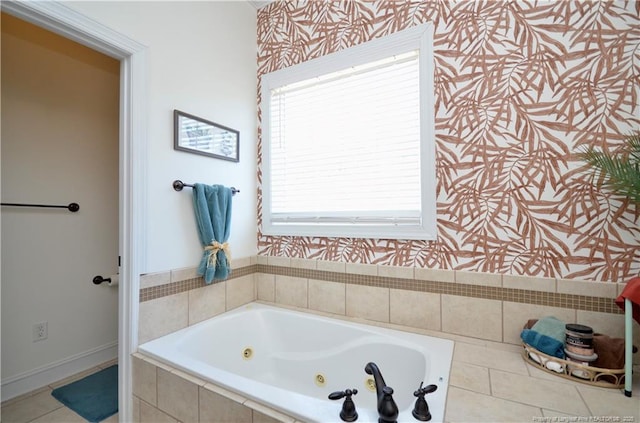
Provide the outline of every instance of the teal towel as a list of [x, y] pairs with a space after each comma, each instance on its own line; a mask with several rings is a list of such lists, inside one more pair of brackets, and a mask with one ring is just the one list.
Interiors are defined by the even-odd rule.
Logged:
[[203, 275], [207, 285], [214, 280], [226, 279], [230, 273], [229, 256], [229, 250], [226, 242], [230, 236], [232, 193], [231, 189], [220, 185], [208, 185], [196, 183], [193, 189], [193, 203], [199, 237], [204, 250], [198, 269], [198, 275]]
[[541, 334], [552, 338], [564, 344], [566, 335], [565, 326], [565, 322], [562, 321], [552, 316], [548, 316], [540, 319], [531, 327], [531, 330]]
[[524, 342], [537, 350], [542, 352], [548, 355], [560, 358], [564, 358], [565, 355], [564, 350], [564, 343], [553, 338], [539, 333], [530, 329], [524, 329], [521, 334], [521, 337]]
[[564, 358], [565, 326], [564, 322], [552, 316], [540, 318], [530, 329], [524, 329], [521, 333], [521, 338], [525, 343], [546, 354], [560, 358]]

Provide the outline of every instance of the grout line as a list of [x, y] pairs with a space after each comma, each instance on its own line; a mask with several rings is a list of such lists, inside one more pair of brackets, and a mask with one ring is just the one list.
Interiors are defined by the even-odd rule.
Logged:
[[258, 273], [253, 273], [253, 284], [254, 288], [253, 297], [253, 301], [257, 300], [258, 298]]
[[309, 279], [306, 279], [306, 307], [307, 309], [310, 308], [310, 294], [309, 283]]
[[[58, 411], [63, 408], [68, 408], [63, 404], [58, 402], [59, 405], [60, 406], [56, 408], [48, 411], [43, 414], [38, 416], [33, 419], [27, 421], [27, 423], [30, 423], [46, 416]], [[85, 421], [87, 420], [82, 419]]]
[[225, 312], [228, 311], [229, 311], [228, 306], [228, 283], [227, 285], [225, 280], [224, 287], [224, 292], [225, 290], [224, 299], [224, 308]]
[[345, 290], [345, 317], [351, 317], [348, 312], [349, 310], [349, 306], [348, 291], [348, 287], [346, 283], [344, 284]]
[[388, 296], [387, 300], [388, 308], [388, 316], [387, 322], [392, 323], [391, 318], [391, 288], [387, 288], [387, 292]]
[[32, 398], [35, 395], [39, 394], [48, 390], [50, 391], [52, 390], [49, 384], [25, 393], [19, 395], [10, 399], [6, 400], [0, 404], [0, 408], [5, 408], [10, 406], [16, 403], [18, 403], [26, 399]]
[[440, 317], [439, 331], [443, 331], [443, 301], [442, 294], [437, 294], [439, 295]]
[[505, 343], [505, 332], [504, 328], [505, 324], [505, 310], [504, 312], [505, 302], [503, 301], [501, 301], [501, 323], [500, 327], [501, 331], [501, 342], [504, 343]]
[[[558, 381], [546, 379], [537, 378], [520, 374], [518, 374], [499, 369], [490, 369], [489, 377], [491, 378], [491, 370], [499, 372], [514, 374], [524, 377], [532, 378], [538, 381], [542, 381], [562, 385], [568, 388], [572, 388], [577, 391], [580, 398], [588, 411], [590, 416], [594, 415], [592, 410], [588, 406], [587, 402], [580, 393], [579, 386], [583, 386], [580, 382], [576, 381], [572, 383], [563, 383], [569, 380], [562, 379]], [[529, 403], [518, 400], [513, 399], [509, 399], [493, 395], [493, 390], [490, 384], [490, 389], [494, 398], [496, 398], [534, 407], [541, 407], [538, 405]], [[570, 412], [565, 410], [561, 410], [554, 408], [552, 408], [550, 404], [546, 409], [566, 414], [573, 414]], [[601, 389], [607, 389], [606, 387]]]
[[187, 296], [187, 327], [188, 327], [192, 325], [191, 318], [192, 313], [191, 312], [191, 304], [192, 296], [190, 293], [190, 291], [188, 291]]
[[492, 379], [491, 374], [492, 374], [491, 370], [495, 370], [488, 367], [487, 368], [488, 379], [489, 385], [489, 392], [492, 397], [496, 398], [498, 397], [494, 397], [493, 392]]
[[[481, 393], [471, 390], [467, 388], [464, 388], [457, 386], [449, 385], [450, 389], [453, 386], [454, 388], [466, 391], [474, 394], [483, 396], [488, 397], [502, 401], [505, 401], [510, 403], [523, 405], [528, 407], [542, 409], [539, 405], [536, 405], [524, 402], [506, 398], [495, 396], [493, 394], [489, 395]], [[573, 414], [567, 411], [557, 410], [549, 407], [548, 410], [555, 411], [565, 414]]]
[[156, 403], [154, 407], [155, 408], [159, 409], [158, 405], [159, 403], [158, 399], [159, 395], [158, 389], [159, 381], [159, 375], [160, 369], [159, 367], [154, 365], [156, 374], [155, 381], [155, 389], [156, 393], [155, 400]]
[[589, 412], [592, 417], [594, 414], [590, 407], [589, 408], [588, 400], [587, 402], [578, 388], [577, 386], [574, 386], [574, 389], [577, 391], [578, 395], [582, 401], [586, 408]]
[[346, 294], [347, 296], [346, 287], [347, 287], [346, 284], [343, 284], [344, 294], [343, 307], [344, 312], [343, 315], [346, 316], [347, 316], [347, 303]]

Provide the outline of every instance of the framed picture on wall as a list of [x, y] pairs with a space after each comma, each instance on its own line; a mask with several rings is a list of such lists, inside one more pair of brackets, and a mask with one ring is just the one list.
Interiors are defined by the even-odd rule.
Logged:
[[235, 162], [239, 162], [239, 131], [178, 110], [174, 110], [174, 149], [181, 151], [193, 153]]

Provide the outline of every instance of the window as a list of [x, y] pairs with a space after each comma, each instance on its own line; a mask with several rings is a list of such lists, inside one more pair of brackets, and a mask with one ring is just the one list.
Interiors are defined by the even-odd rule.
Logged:
[[263, 233], [269, 235], [333, 236], [409, 239], [436, 239], [435, 192], [435, 149], [434, 134], [432, 28], [430, 24], [425, 24], [265, 75], [262, 79], [263, 154]]

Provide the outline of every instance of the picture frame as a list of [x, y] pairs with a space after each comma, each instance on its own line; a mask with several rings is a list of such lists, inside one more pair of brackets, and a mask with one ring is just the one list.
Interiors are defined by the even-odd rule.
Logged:
[[239, 162], [239, 149], [240, 135], [239, 131], [193, 115], [178, 110], [174, 110], [174, 149], [180, 151], [197, 154], [234, 162]]

